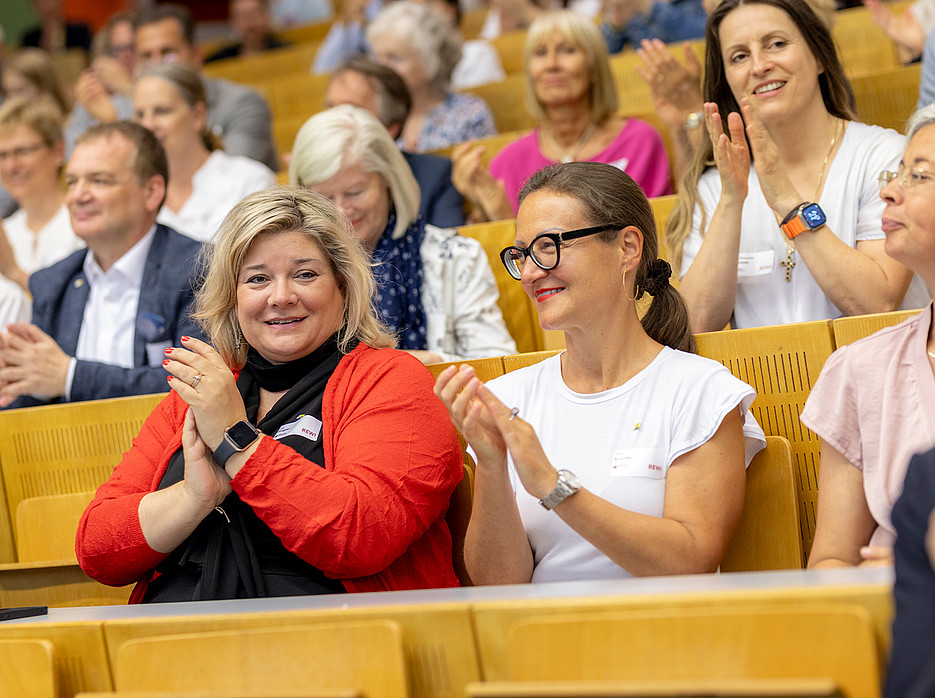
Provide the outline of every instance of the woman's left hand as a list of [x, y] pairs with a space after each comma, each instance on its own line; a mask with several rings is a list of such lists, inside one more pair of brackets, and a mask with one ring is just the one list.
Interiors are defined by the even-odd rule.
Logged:
[[532, 426], [516, 415], [497, 398], [485, 385], [481, 385], [476, 392], [476, 399], [483, 405], [489, 418], [501, 436], [511, 456], [516, 470], [521, 482], [528, 493], [540, 500], [553, 491], [557, 482], [557, 471], [548, 459]]
[[199, 434], [209, 448], [215, 451], [223, 439], [225, 431], [239, 421], [246, 419], [246, 411], [232, 372], [215, 349], [201, 340], [191, 337], [182, 337], [182, 349], [173, 347], [166, 350], [167, 357], [163, 365], [170, 374], [169, 385], [191, 408]]
[[783, 217], [804, 200], [796, 188], [788, 174], [776, 143], [748, 100], [744, 97], [741, 101], [741, 111], [746, 127], [746, 133], [749, 140], [757, 176], [763, 195], [771, 209], [779, 216]]

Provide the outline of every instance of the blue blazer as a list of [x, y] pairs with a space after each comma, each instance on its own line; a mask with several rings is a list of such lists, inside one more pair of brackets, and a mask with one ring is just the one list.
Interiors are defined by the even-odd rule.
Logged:
[[464, 199], [451, 182], [452, 164], [449, 159], [437, 156], [402, 152], [411, 169], [420, 189], [421, 195], [419, 212], [427, 223], [442, 228], [457, 227], [465, 224]]
[[[163, 392], [167, 390], [166, 373], [161, 364], [165, 347], [178, 346], [181, 335], [203, 337], [201, 330], [189, 316], [194, 297], [195, 265], [201, 243], [180, 234], [161, 224], [156, 227], [151, 248], [145, 262], [134, 341], [133, 368], [125, 368], [105, 363], [77, 360], [70, 397], [74, 401]], [[88, 250], [80, 250], [52, 266], [31, 274], [29, 284], [33, 299], [33, 323], [55, 339], [65, 353], [74, 357], [90, 287], [82, 267]], [[41, 404], [33, 398], [24, 395], [11, 404], [11, 408]]]
[[887, 672], [885, 694], [887, 698], [923, 698], [935, 695], [935, 570], [925, 548], [925, 537], [929, 528], [929, 516], [935, 506], [935, 449], [926, 453], [915, 455], [908, 466], [902, 494], [894, 505], [891, 517], [897, 536], [894, 548], [895, 581], [893, 592], [895, 604], [890, 662]]

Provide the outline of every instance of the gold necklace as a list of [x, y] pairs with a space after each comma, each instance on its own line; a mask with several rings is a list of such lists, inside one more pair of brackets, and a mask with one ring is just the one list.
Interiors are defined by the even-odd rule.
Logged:
[[[835, 128], [828, 151], [825, 157], [821, 168], [819, 180], [813, 197], [813, 201], [817, 202], [821, 190], [825, 175], [827, 165], [834, 149], [839, 130], [840, 120], [835, 117]], [[789, 241], [783, 235], [783, 241], [785, 245], [787, 253], [786, 260], [779, 263], [785, 268], [785, 281], [790, 284], [792, 272], [796, 265], [794, 257], [796, 251], [794, 247], [789, 245]], [[777, 223], [780, 219], [776, 215]]]
[[571, 150], [566, 153], [559, 147], [551, 132], [551, 127], [542, 131], [552, 149], [560, 156], [559, 161], [563, 163], [567, 163], [574, 162], [583, 148], [596, 130], [597, 124], [592, 122], [584, 132], [580, 139], [574, 145]]

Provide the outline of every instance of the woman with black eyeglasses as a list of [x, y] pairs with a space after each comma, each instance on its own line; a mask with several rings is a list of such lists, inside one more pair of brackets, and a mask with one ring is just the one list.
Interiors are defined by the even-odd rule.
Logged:
[[[535, 174], [521, 191], [516, 244], [501, 253], [505, 266], [536, 302], [541, 327], [565, 332], [566, 352], [482, 386], [471, 367], [449, 368], [438, 377], [435, 390], [473, 450], [476, 462], [475, 500], [465, 546], [465, 563], [475, 585], [603, 578], [715, 571], [742, 512], [746, 462], [764, 445], [763, 433], [747, 411], [755, 392], [719, 364], [690, 353], [694, 346], [683, 301], [669, 282], [669, 265], [657, 256], [655, 221], [648, 201], [630, 177], [611, 165], [586, 162], [554, 165]], [[646, 295], [653, 297], [641, 321], [635, 306]]]

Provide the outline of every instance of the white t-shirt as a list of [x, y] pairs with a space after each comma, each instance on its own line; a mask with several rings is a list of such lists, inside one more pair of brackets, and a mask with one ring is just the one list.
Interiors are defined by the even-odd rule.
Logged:
[[276, 185], [276, 175], [266, 166], [247, 157], [231, 155], [216, 149], [192, 178], [192, 193], [177, 214], [164, 205], [160, 211], [156, 221], [192, 238], [203, 241], [211, 239], [228, 212], [247, 195]]
[[31, 317], [31, 299], [19, 285], [0, 274], [0, 330], [5, 330], [8, 324], [19, 322], [29, 322]]
[[455, 67], [450, 80], [450, 87], [454, 90], [460, 90], [488, 83], [504, 80], [506, 76], [498, 53], [494, 47], [485, 40], [467, 40], [462, 47], [462, 57]]
[[[595, 394], [581, 394], [571, 391], [562, 380], [560, 355], [490, 381], [487, 385], [505, 405], [519, 407], [519, 415], [533, 426], [553, 467], [573, 471], [584, 488], [624, 509], [661, 518], [663, 514], [667, 469], [676, 458], [701, 446], [713, 436], [730, 410], [739, 408], [744, 417], [746, 464], [765, 446], [765, 435], [748, 410], [756, 392], [715, 361], [665, 347], [647, 367], [621, 386]], [[555, 513], [544, 509], [523, 487], [510, 458], [509, 470], [520, 513], [534, 556], [533, 582], [622, 578], [631, 576], [578, 534]]]
[[[780, 263], [787, 260], [787, 248], [784, 237], [761, 191], [755, 171], [751, 167], [748, 194], [743, 208], [737, 288], [732, 326], [742, 328], [837, 318], [843, 314], [825, 296], [798, 253], [792, 257], [796, 262], [789, 282], [785, 282], [785, 269]], [[882, 170], [895, 170], [904, 148], [904, 137], [892, 130], [851, 121], [847, 127], [838, 152], [829, 166], [825, 185], [819, 203], [827, 218], [827, 226], [851, 248], [859, 241], [884, 239], [880, 220], [886, 203], [879, 197], [878, 176]], [[711, 168], [699, 179], [699, 196], [709, 222], [720, 198], [721, 186], [718, 170]], [[682, 271], [683, 276], [699, 252], [703, 239], [700, 233], [701, 209], [696, 205], [692, 231], [683, 248]], [[903, 303], [903, 308], [924, 307], [929, 299], [921, 279], [915, 278]]]
[[84, 242], [73, 233], [68, 208], [63, 205], [48, 223], [37, 232], [30, 230], [27, 225], [25, 211], [21, 209], [15, 212], [2, 222], [14, 254], [15, 259], [20, 268], [29, 273], [52, 265], [76, 251], [85, 247]]

